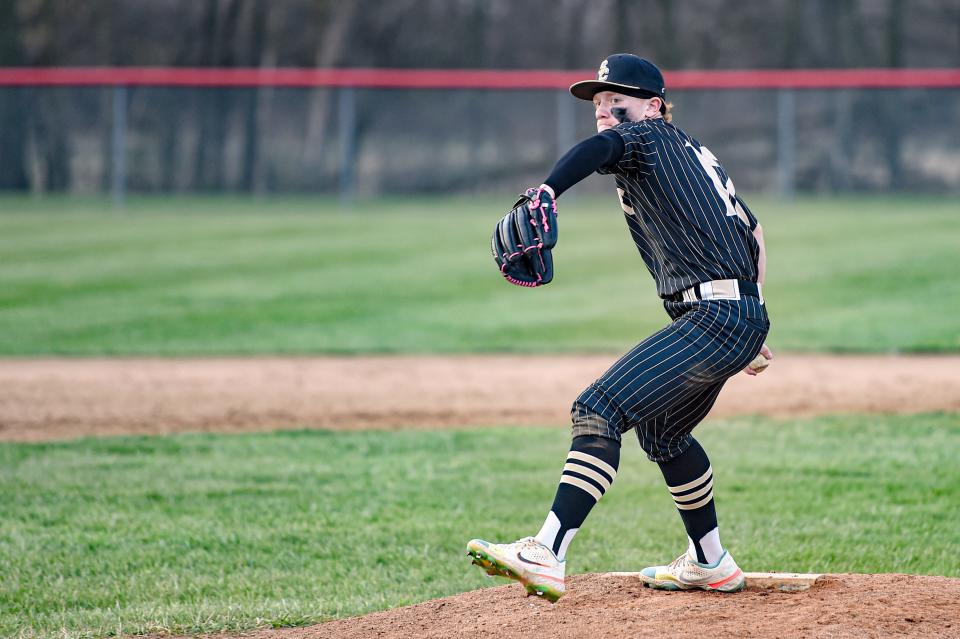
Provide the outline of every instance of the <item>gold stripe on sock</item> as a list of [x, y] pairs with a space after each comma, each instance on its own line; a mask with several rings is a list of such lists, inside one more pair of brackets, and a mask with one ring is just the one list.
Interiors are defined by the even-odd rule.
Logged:
[[682, 485], [673, 487], [667, 486], [671, 493], [679, 493], [697, 487], [705, 481], [712, 473], [712, 464], [701, 477]]
[[574, 459], [586, 462], [595, 466], [609, 475], [613, 479], [616, 477], [617, 471], [611, 466], [602, 460], [594, 456], [578, 451], [571, 450], [568, 454], [568, 459]]
[[707, 504], [713, 497], [712, 490], [707, 496], [700, 500], [691, 504], [676, 504], [678, 509], [683, 510], [693, 510], [701, 507]]
[[603, 494], [593, 485], [581, 479], [567, 475], [561, 475], [560, 484], [565, 483], [577, 487], [594, 497], [595, 501], [599, 501]]
[[571, 471], [587, 477], [597, 482], [601, 487], [604, 493], [610, 488], [610, 481], [602, 474], [582, 465], [568, 462], [563, 468], [564, 471]]
[[701, 497], [709, 492], [712, 493], [713, 480], [711, 479], [706, 486], [701, 489], [689, 494], [687, 494], [680, 496], [674, 495], [673, 497], [676, 502], [684, 502], [697, 499]]

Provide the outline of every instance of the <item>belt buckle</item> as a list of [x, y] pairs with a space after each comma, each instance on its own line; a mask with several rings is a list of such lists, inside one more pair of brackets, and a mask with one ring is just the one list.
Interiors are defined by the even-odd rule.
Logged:
[[738, 279], [726, 279], [724, 280], [717, 280], [710, 283], [711, 299], [735, 300], [740, 300], [741, 296]]
[[710, 300], [740, 300], [742, 297], [739, 285], [739, 281], [735, 279], [728, 279], [724, 280], [720, 280], [701, 282], [683, 292], [685, 301]]
[[739, 301], [742, 297], [740, 290], [739, 280], [735, 279], [727, 280], [732, 283], [733, 289], [733, 299]]

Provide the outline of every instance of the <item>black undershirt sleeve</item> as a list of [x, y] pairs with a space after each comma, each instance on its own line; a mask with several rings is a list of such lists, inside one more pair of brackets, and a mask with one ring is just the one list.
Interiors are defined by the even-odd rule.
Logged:
[[550, 186], [554, 191], [556, 197], [600, 168], [609, 167], [615, 165], [623, 155], [625, 148], [622, 137], [616, 131], [608, 130], [597, 134], [579, 143], [568, 151], [556, 164], [544, 183]]

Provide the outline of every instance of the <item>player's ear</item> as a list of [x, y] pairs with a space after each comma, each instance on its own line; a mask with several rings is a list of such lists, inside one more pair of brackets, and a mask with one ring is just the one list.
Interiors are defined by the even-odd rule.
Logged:
[[645, 114], [649, 117], [655, 117], [660, 111], [663, 102], [661, 98], [657, 97], [652, 97], [648, 102], [645, 110]]

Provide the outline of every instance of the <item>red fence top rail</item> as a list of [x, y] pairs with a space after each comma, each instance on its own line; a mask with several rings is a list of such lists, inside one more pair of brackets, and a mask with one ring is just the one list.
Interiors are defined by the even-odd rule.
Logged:
[[[17, 68], [0, 68], [0, 86], [142, 86], [193, 87], [345, 87], [401, 89], [563, 89], [575, 82], [595, 77], [593, 71], [376, 69], [275, 68], [105, 67], [21, 67]], [[829, 69], [672, 71], [664, 73], [668, 90], [689, 89], [809, 89], [836, 88], [960, 88], [960, 68], [914, 69]]]

